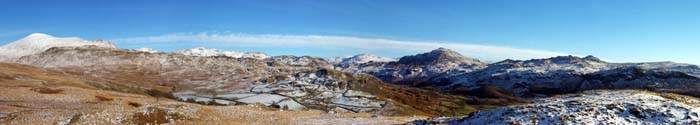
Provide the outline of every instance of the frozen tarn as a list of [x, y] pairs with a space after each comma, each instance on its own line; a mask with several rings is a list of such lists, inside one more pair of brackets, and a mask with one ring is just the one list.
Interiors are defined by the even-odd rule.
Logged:
[[385, 102], [376, 101], [372, 99], [363, 97], [350, 97], [344, 96], [339, 94], [335, 96], [333, 103], [336, 104], [342, 105], [342, 107], [351, 107], [370, 108], [381, 108], [384, 103]]
[[220, 98], [230, 100], [235, 100], [244, 98], [256, 95], [257, 94], [247, 94], [243, 93], [245, 94], [225, 94], [217, 95], [217, 98]]
[[279, 106], [281, 107], [279, 108], [285, 108], [289, 110], [301, 110], [306, 109], [306, 107], [291, 99], [287, 99], [282, 101], [276, 104]]
[[347, 90], [344, 94], [343, 92], [343, 96], [350, 97], [362, 97], [371, 98], [375, 98], [375, 96], [364, 92], [351, 90]]
[[193, 101], [197, 103], [203, 103], [207, 104], [211, 103], [212, 100], [216, 103], [222, 105], [232, 105], [236, 104], [235, 102], [223, 99], [219, 99], [219, 96], [215, 97], [218, 99], [212, 99], [211, 96], [212, 95], [199, 95], [196, 93], [191, 91], [187, 91], [185, 92], [178, 92], [173, 94], [177, 100], [184, 101]]
[[286, 99], [288, 98], [283, 96], [271, 94], [259, 94], [257, 95], [252, 96], [237, 100], [237, 101], [249, 104], [260, 103], [265, 104], [263, 105], [269, 106], [275, 103], [281, 102], [281, 100]]

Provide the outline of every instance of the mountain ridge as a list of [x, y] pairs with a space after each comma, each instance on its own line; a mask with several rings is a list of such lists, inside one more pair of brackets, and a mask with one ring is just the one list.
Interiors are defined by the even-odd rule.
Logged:
[[210, 48], [200, 47], [195, 47], [195, 48], [179, 50], [174, 51], [173, 53], [177, 53], [186, 55], [197, 56], [224, 56], [236, 58], [246, 58], [261, 59], [265, 59], [270, 57], [270, 56], [264, 53], [258, 52], [248, 52], [228, 51]]

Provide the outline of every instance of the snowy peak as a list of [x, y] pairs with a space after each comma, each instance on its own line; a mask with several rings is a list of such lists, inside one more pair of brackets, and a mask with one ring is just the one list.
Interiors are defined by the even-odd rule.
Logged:
[[401, 58], [397, 63], [401, 64], [414, 65], [428, 65], [435, 64], [450, 63], [454, 63], [472, 65], [484, 65], [485, 63], [480, 61], [476, 59], [466, 57], [462, 55], [457, 52], [444, 48], [438, 48], [427, 53], [419, 54], [411, 56], [406, 56]]
[[75, 37], [64, 37], [66, 38], [56, 37], [41, 33], [32, 33], [24, 38], [0, 47], [0, 55], [5, 59], [11, 59], [42, 52], [50, 48], [55, 47], [72, 47], [81, 46], [92, 45], [100, 47], [113, 48], [117, 47], [109, 41], [99, 40], [94, 40], [90, 41]]
[[335, 58], [329, 59], [331, 63], [336, 64], [359, 64], [371, 62], [389, 62], [396, 61], [396, 59], [374, 55], [368, 54], [361, 54], [357, 55], [343, 58]]
[[199, 47], [195, 48], [176, 51], [172, 53], [177, 53], [185, 55], [196, 56], [223, 56], [235, 58], [246, 58], [261, 59], [265, 59], [271, 57], [268, 55], [263, 53], [257, 52], [247, 52], [227, 51], [216, 49], [210, 48]]
[[52, 36], [47, 34], [41, 33], [33, 33], [24, 38], [50, 38], [54, 36]]

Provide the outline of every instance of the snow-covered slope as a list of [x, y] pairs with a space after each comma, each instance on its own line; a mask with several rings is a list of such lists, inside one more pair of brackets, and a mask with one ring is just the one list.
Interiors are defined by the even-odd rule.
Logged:
[[668, 70], [666, 71], [677, 71], [687, 73], [691, 75], [693, 75], [697, 77], [700, 77], [700, 68], [696, 65], [682, 63], [678, 63], [666, 61], [667, 62], [658, 62], [638, 63], [629, 63], [619, 64], [621, 65], [625, 65], [636, 66], [645, 69]]
[[440, 81], [448, 81], [453, 86], [463, 86], [469, 88], [476, 88], [482, 86], [494, 86], [506, 90], [515, 92], [517, 96], [528, 96], [530, 89], [539, 87], [544, 88], [555, 88], [561, 92], [565, 92], [574, 91], [568, 89], [576, 88], [583, 79], [582, 75], [610, 69], [616, 67], [598, 59], [592, 56], [582, 58], [574, 56], [559, 56], [545, 59], [517, 60], [506, 60], [499, 62], [490, 64], [485, 68], [470, 73], [458, 74], [452, 76], [442, 77]]
[[108, 41], [98, 40], [94, 40], [90, 41], [75, 37], [70, 37], [62, 38], [40, 33], [33, 33], [21, 39], [5, 45], [0, 47], [0, 60], [17, 58], [28, 55], [39, 53], [53, 47], [60, 47], [79, 46], [92, 45], [102, 47], [115, 48], [116, 46]]
[[444, 88], [455, 88], [456, 86], [465, 88], [474, 89], [485, 86], [492, 86], [504, 90], [512, 92], [517, 96], [522, 97], [541, 97], [549, 95], [596, 89], [650, 89], [658, 91], [668, 91], [694, 95], [693, 93], [700, 94], [697, 90], [700, 86], [700, 80], [697, 76], [698, 66], [668, 62], [656, 63], [609, 63], [592, 56], [582, 58], [574, 56], [560, 56], [551, 58], [526, 60], [507, 60], [491, 64], [484, 68], [470, 73], [454, 74], [447, 74], [431, 81], [443, 81], [451, 84]]
[[649, 89], [666, 92], [675, 92], [692, 95], [700, 95], [700, 77], [700, 68], [694, 65], [669, 62], [637, 63], [609, 63], [593, 56], [582, 57], [570, 56], [561, 56], [542, 59], [520, 60], [506, 60], [489, 64], [462, 55], [448, 49], [440, 48], [427, 53], [403, 57], [397, 61], [383, 62], [372, 62], [345, 64], [337, 63], [335, 69], [355, 74], [362, 73], [370, 74], [381, 79], [386, 82], [391, 83], [415, 86], [430, 86], [440, 88], [447, 91], [451, 91], [455, 89], [466, 90], [474, 90], [484, 87], [495, 87], [506, 92], [512, 93], [519, 97], [543, 97], [551, 95], [597, 89]]
[[700, 107], [698, 107], [699, 100], [695, 98], [671, 94], [661, 94], [650, 92], [632, 90], [610, 91], [598, 90], [600, 91], [590, 91], [579, 94], [573, 94], [541, 99], [531, 104], [508, 107], [492, 110], [477, 112], [463, 118], [440, 118], [429, 120], [423, 120], [415, 121], [409, 124], [424, 124], [437, 123], [461, 125], [507, 124], [535, 124], [539, 125], [560, 124], [700, 124]]
[[344, 57], [336, 57], [328, 58], [329, 63], [336, 65], [342, 65], [359, 64], [371, 62], [388, 62], [397, 61], [396, 59], [374, 55], [368, 54], [359, 54], [359, 55]]
[[266, 54], [257, 52], [245, 52], [229, 51], [225, 51], [217, 49], [208, 48], [200, 47], [196, 47], [198, 48], [187, 49], [175, 51], [172, 53], [177, 53], [186, 55], [195, 56], [224, 56], [236, 58], [245, 58], [262, 59], [269, 58], [270, 56]]

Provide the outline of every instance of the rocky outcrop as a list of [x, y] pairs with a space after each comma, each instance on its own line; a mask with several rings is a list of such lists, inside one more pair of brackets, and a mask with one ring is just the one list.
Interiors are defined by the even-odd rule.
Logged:
[[578, 94], [573, 94], [541, 99], [531, 104], [507, 107], [493, 110], [482, 111], [474, 113], [462, 118], [438, 118], [427, 120], [420, 120], [408, 123], [420, 125], [427, 124], [479, 125], [488, 124], [597, 124], [700, 124], [700, 109], [697, 105], [698, 99], [690, 97], [672, 94], [661, 94], [643, 91], [625, 90], [621, 91], [591, 91]]

